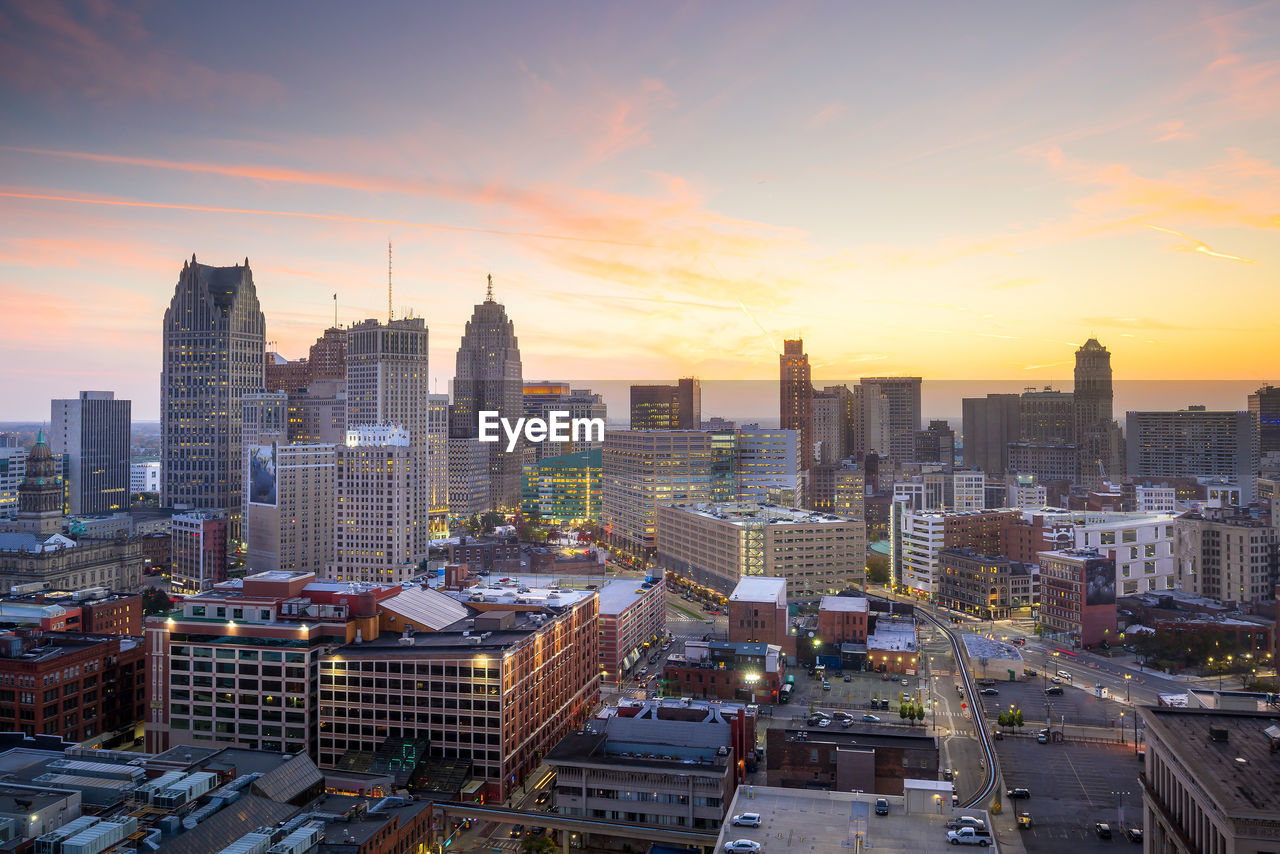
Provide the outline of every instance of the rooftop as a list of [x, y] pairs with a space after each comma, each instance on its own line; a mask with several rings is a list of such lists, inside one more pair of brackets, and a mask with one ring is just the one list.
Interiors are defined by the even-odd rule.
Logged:
[[830, 514], [767, 503], [745, 502], [730, 502], [720, 503], [700, 502], [696, 503], [681, 503], [669, 505], [679, 510], [706, 518], [712, 518], [736, 525], [742, 525], [750, 523], [765, 524], [851, 524], [850, 520]]
[[[746, 785], [737, 788], [728, 813], [755, 812], [762, 816], [760, 828], [737, 827], [725, 822], [715, 848], [722, 851], [727, 841], [749, 839], [762, 843], [765, 851], [802, 851], [806, 854], [848, 854], [856, 850], [855, 839], [862, 834], [861, 850], [887, 854], [916, 854], [946, 849], [946, 822], [955, 815], [971, 815], [990, 821], [985, 811], [972, 809], [961, 811], [939, 806], [937, 813], [906, 813], [904, 797]], [[874, 816], [874, 804], [879, 797], [885, 797], [891, 807], [887, 816]], [[994, 854], [999, 848], [985, 848]]]
[[[1280, 753], [1272, 751], [1272, 742], [1280, 740], [1268, 734], [1269, 727], [1280, 737], [1280, 714], [1185, 708], [1147, 707], [1140, 710], [1147, 727], [1149, 744], [1158, 741], [1163, 749], [1175, 755], [1186, 768], [1194, 769], [1196, 780], [1226, 812], [1235, 817], [1246, 817], [1251, 814], [1266, 813], [1265, 819], [1273, 822], [1280, 809]], [[1225, 738], [1213, 739], [1211, 729], [1225, 733]]]
[[785, 600], [786, 580], [781, 578], [757, 576], [740, 578], [729, 599], [734, 602], [775, 603]]
[[599, 610], [601, 615], [616, 615], [624, 611], [652, 590], [656, 585], [641, 581], [615, 580], [603, 586], [599, 591]]
[[783, 730], [786, 741], [793, 741], [798, 737], [807, 742], [866, 747], [926, 748], [937, 746], [937, 738], [922, 729], [912, 730], [895, 728], [891, 729], [875, 725], [855, 725], [850, 728], [791, 727]]
[[969, 656], [989, 659], [1022, 660], [1022, 654], [1016, 646], [995, 639], [985, 635], [973, 634], [961, 634], [962, 638]]
[[823, 611], [869, 613], [869, 607], [868, 598], [833, 595], [823, 596], [818, 610]]
[[904, 652], [914, 652], [916, 648], [916, 634], [914, 622], [881, 617], [877, 619], [875, 629], [867, 638], [868, 649]]

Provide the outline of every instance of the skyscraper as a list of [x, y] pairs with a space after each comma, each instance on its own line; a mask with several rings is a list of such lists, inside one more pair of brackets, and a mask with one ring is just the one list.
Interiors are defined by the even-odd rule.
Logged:
[[1079, 471], [1078, 484], [1093, 488], [1102, 482], [1102, 470], [1109, 479], [1121, 476], [1121, 443], [1119, 426], [1113, 421], [1113, 397], [1112, 374], [1109, 351], [1094, 338], [1090, 338], [1076, 352], [1074, 400], [1075, 416], [1075, 438], [1077, 447]]
[[241, 539], [241, 498], [243, 487], [241, 424], [243, 395], [264, 390], [265, 324], [247, 258], [243, 266], [214, 267], [198, 263], [194, 255], [185, 263], [163, 323], [161, 401], [163, 486], [161, 500], [165, 506], [227, 510], [230, 538]]
[[[523, 383], [524, 417], [548, 419], [553, 411], [567, 412], [570, 418], [598, 418], [603, 422], [607, 416], [607, 407], [601, 395], [594, 393], [589, 389], [572, 389], [567, 383], [543, 381]], [[594, 442], [595, 436], [584, 435], [575, 440], [560, 442], [548, 440], [534, 446], [535, 459], [540, 460], [549, 457], [599, 450], [602, 446], [602, 440]]]
[[1000, 476], [1008, 469], [1008, 444], [1018, 440], [1020, 431], [1019, 414], [1020, 397], [1015, 394], [990, 394], [983, 398], [966, 398], [962, 400], [963, 461], [965, 466], [981, 470], [988, 474]]
[[1248, 411], [1255, 414], [1258, 424], [1260, 453], [1264, 454], [1275, 451], [1280, 451], [1280, 389], [1267, 384], [1248, 396]]
[[1239, 486], [1244, 506], [1255, 500], [1259, 458], [1256, 417], [1249, 411], [1208, 411], [1202, 406], [1191, 406], [1187, 410], [1127, 412], [1126, 438], [1128, 445], [1128, 474], [1136, 479], [1209, 477], [1226, 479], [1228, 483]]
[[[408, 489], [407, 495], [383, 496], [402, 509], [385, 517], [390, 523], [407, 525], [406, 530], [394, 532], [397, 548], [384, 550], [383, 557], [397, 566], [408, 557], [424, 558], [428, 550], [430, 501], [429, 472], [430, 421], [428, 383], [428, 331], [423, 318], [404, 318], [383, 323], [371, 318], [352, 325], [347, 333], [346, 358], [346, 419], [348, 434], [343, 440], [353, 450], [351, 433], [373, 427], [398, 427], [394, 442], [386, 443], [383, 434], [360, 433], [360, 446], [400, 448], [386, 453], [407, 459], [408, 470], [402, 479], [398, 471], [383, 489]], [[343, 464], [343, 448], [339, 447], [336, 490], [339, 496], [351, 496], [356, 482], [342, 479], [363, 472], [362, 465], [370, 464], [372, 450], [363, 456], [354, 450], [344, 452], [362, 464]], [[357, 553], [338, 542], [338, 561]], [[348, 512], [349, 524], [359, 525], [359, 517]], [[361, 556], [361, 569], [368, 570], [371, 564]], [[392, 457], [385, 457], [378, 464], [389, 465]], [[365, 580], [376, 580], [384, 577], [374, 573]], [[354, 575], [345, 571], [341, 577], [349, 581]]]
[[673, 430], [678, 429], [699, 429], [701, 425], [701, 396], [700, 381], [695, 378], [681, 378], [676, 385], [631, 385], [630, 390], [630, 428], [634, 430], [643, 429]]
[[804, 352], [802, 339], [784, 340], [784, 350], [780, 357], [780, 428], [797, 431], [800, 481], [797, 503], [808, 507], [807, 487], [814, 460], [814, 394], [808, 357]]
[[[506, 315], [505, 307], [495, 300], [490, 275], [485, 300], [475, 306], [471, 319], [467, 322], [457, 355], [452, 408], [450, 412], [450, 437], [473, 438], [478, 436], [479, 413], [485, 411], [497, 412], [499, 418], [508, 418], [513, 424], [522, 417], [523, 403], [522, 363], [513, 323]], [[491, 509], [519, 507], [525, 446], [520, 444], [509, 454], [503, 441], [488, 444], [490, 479], [489, 503]]]
[[862, 386], [876, 388], [888, 401], [888, 423], [889, 443], [888, 454], [894, 462], [910, 462], [914, 454], [915, 433], [921, 429], [921, 377], [864, 377], [859, 381]]
[[117, 400], [111, 391], [81, 391], [77, 399], [56, 399], [51, 402], [50, 447], [54, 455], [62, 455], [66, 480], [66, 510], [71, 515], [105, 514], [127, 510], [130, 502], [129, 482], [131, 401]]

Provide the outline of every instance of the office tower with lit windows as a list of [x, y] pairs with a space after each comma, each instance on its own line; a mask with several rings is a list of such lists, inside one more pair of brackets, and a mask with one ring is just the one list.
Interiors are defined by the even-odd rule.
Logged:
[[763, 428], [756, 424], [746, 424], [737, 430], [737, 485], [736, 496], [738, 501], [773, 502], [794, 507], [799, 496], [798, 436], [796, 430]]
[[673, 385], [631, 385], [630, 390], [630, 428], [634, 430], [650, 429], [663, 430], [700, 429], [701, 423], [701, 394], [700, 381], [695, 378], [683, 378]]
[[429, 394], [428, 399], [428, 430], [427, 489], [429, 533], [432, 538], [447, 536], [449, 509], [449, 460], [448, 427], [449, 400], [447, 394]]
[[[495, 299], [490, 275], [485, 300], [475, 306], [471, 318], [467, 321], [457, 354], [449, 432], [451, 438], [476, 438], [479, 434], [480, 412], [496, 412], [498, 418], [507, 418], [513, 424], [522, 417], [524, 404], [521, 356], [513, 323], [508, 317], [504, 306]], [[505, 442], [487, 443], [489, 474], [488, 509], [515, 508], [519, 506], [526, 446], [522, 441], [508, 454]]]
[[111, 391], [82, 391], [76, 399], [56, 399], [52, 401], [49, 441], [52, 452], [62, 457], [66, 491], [65, 507], [69, 515], [109, 514], [127, 510], [130, 504], [129, 472], [130, 452], [131, 401], [117, 400]]
[[1280, 450], [1280, 388], [1267, 385], [1248, 395], [1247, 402], [1248, 411], [1254, 414], [1258, 424], [1259, 448], [1261, 455]]
[[162, 439], [162, 505], [183, 508], [227, 510], [229, 537], [240, 540], [243, 479], [241, 437], [242, 396], [264, 390], [265, 319], [260, 307], [248, 260], [241, 266], [215, 267], [198, 263], [194, 255], [183, 267], [169, 307], [165, 312], [162, 330], [161, 424]]
[[676, 501], [707, 501], [712, 489], [712, 465], [717, 456], [715, 445], [726, 434], [716, 431], [688, 430], [665, 431], [655, 430], [606, 431], [602, 459], [602, 522], [612, 543], [621, 548], [644, 554], [651, 554], [656, 546], [655, 519], [660, 504]]
[[921, 377], [864, 377], [859, 381], [872, 397], [883, 396], [887, 403], [888, 456], [895, 462], [910, 462], [914, 454], [915, 435], [921, 424]]
[[602, 450], [597, 449], [541, 459], [524, 467], [524, 481], [522, 497], [522, 511], [526, 517], [539, 516], [544, 520], [556, 524], [575, 524], [600, 518], [601, 500]]
[[354, 427], [349, 430], [345, 442], [336, 449], [334, 479], [335, 509], [334, 555], [325, 576], [334, 581], [399, 584], [414, 578], [418, 563], [427, 553], [415, 543], [420, 531], [425, 531], [425, 521], [412, 518], [415, 508], [411, 478], [414, 470], [410, 435], [405, 429], [392, 425]]
[[849, 443], [849, 420], [853, 405], [853, 393], [844, 385], [826, 387], [819, 391], [815, 391], [813, 397], [813, 437], [815, 458], [817, 462], [828, 465], [837, 464], [852, 452]]
[[780, 425], [782, 429], [796, 431], [797, 437], [800, 484], [801, 493], [796, 498], [801, 503], [806, 502], [805, 491], [814, 460], [814, 392], [808, 355], [804, 352], [803, 339], [785, 340], [783, 352], [779, 357], [780, 375]]
[[[552, 412], [566, 412], [570, 418], [598, 418], [603, 424], [607, 416], [607, 407], [601, 395], [594, 393], [589, 389], [573, 389], [567, 383], [543, 381], [523, 383], [523, 413], [526, 418], [549, 419]], [[595, 436], [589, 432], [576, 439], [563, 442], [544, 441], [533, 446], [535, 460], [601, 449], [603, 440], [593, 441]]]
[[1260, 462], [1256, 417], [1249, 411], [1210, 411], [1201, 406], [1191, 406], [1187, 410], [1128, 412], [1126, 429], [1128, 472], [1134, 479], [1218, 477], [1240, 487], [1242, 506], [1252, 503], [1256, 496], [1256, 483]]
[[1059, 443], [1070, 444], [1074, 442], [1075, 432], [1075, 399], [1073, 393], [1058, 391], [1046, 386], [1042, 391], [1030, 388], [1023, 392], [1019, 399], [1019, 436], [1011, 441]]

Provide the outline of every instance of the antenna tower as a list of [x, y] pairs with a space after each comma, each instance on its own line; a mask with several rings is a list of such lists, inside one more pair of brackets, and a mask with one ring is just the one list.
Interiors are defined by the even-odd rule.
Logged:
[[392, 243], [390, 239], [388, 241], [388, 313], [389, 321], [394, 321], [394, 311], [392, 301]]

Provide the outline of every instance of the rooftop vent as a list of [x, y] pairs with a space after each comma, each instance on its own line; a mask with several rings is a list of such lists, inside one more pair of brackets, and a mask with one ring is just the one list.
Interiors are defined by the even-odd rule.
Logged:
[[1221, 743], [1225, 743], [1229, 741], [1229, 730], [1223, 727], [1213, 727], [1211, 726], [1209, 730], [1209, 736], [1212, 741]]

